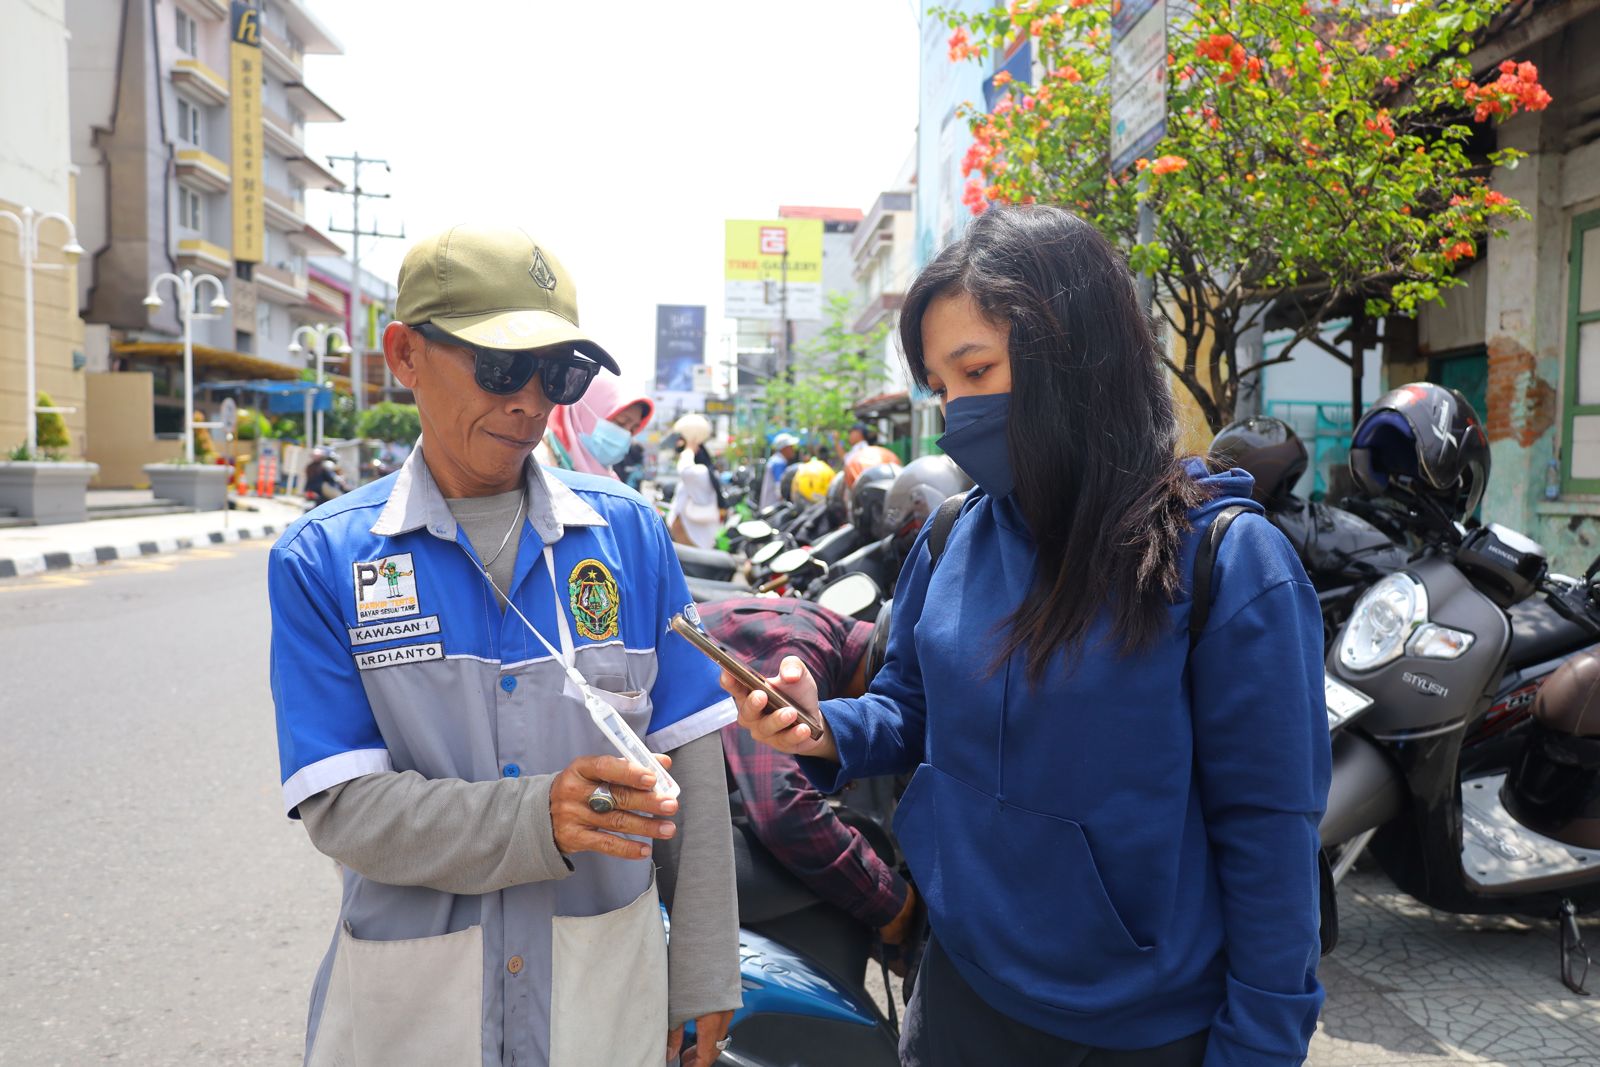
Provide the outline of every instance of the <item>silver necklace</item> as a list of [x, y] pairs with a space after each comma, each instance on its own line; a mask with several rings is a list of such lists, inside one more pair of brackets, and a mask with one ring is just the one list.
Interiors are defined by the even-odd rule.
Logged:
[[512, 533], [516, 531], [521, 522], [528, 498], [528, 490], [525, 486], [514, 518], [494, 556], [481, 565], [486, 572], [503, 553], [511, 537]]

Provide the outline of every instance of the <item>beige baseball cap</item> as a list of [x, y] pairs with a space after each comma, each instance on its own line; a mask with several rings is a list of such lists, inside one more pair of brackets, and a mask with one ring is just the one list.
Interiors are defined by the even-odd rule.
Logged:
[[407, 253], [400, 270], [396, 318], [409, 326], [428, 322], [470, 344], [501, 350], [527, 350], [558, 346], [568, 347], [595, 360], [614, 373], [621, 373], [617, 362], [579, 326], [575, 283], [557, 259], [522, 229], [460, 225], [416, 243]]

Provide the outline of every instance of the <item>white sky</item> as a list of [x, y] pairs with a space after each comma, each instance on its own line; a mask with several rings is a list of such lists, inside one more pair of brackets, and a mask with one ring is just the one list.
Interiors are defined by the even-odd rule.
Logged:
[[[394, 198], [363, 203], [385, 232], [403, 228], [411, 240], [464, 221], [521, 224], [560, 258], [577, 280], [582, 321], [631, 374], [642, 379], [653, 363], [656, 303], [708, 305], [708, 353], [720, 350], [724, 219], [775, 217], [780, 203], [870, 208], [914, 149], [918, 87], [915, 0], [694, 0], [690, 2], [493, 0], [307, 0], [346, 51], [342, 57], [307, 57], [307, 84], [347, 118], [343, 124], [307, 126], [308, 149], [315, 158], [358, 151], [389, 160], [393, 173], [365, 167], [363, 186]], [[363, 241], [363, 265], [392, 280], [409, 241]], [[349, 226], [348, 198], [316, 193], [308, 207], [312, 224]]]

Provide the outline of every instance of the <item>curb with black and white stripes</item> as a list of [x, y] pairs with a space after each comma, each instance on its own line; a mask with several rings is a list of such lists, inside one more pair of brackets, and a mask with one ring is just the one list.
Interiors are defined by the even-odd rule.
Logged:
[[91, 566], [116, 560], [171, 553], [201, 546], [272, 537], [280, 531], [276, 524], [256, 527], [242, 527], [212, 532], [202, 537], [167, 538], [114, 546], [100, 546], [72, 551], [59, 551], [0, 559], [0, 579], [25, 576], [82, 566]]

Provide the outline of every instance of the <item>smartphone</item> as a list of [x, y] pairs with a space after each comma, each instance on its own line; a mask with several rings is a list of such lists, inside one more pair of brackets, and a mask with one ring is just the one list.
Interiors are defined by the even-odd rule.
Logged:
[[813, 737], [820, 737], [826, 730], [819, 714], [797, 707], [781, 693], [775, 689], [757, 672], [735, 658], [731, 651], [715, 641], [681, 612], [670, 619], [669, 627], [690, 642], [693, 646], [751, 690], [760, 690], [768, 696], [768, 713], [779, 708], [794, 708], [800, 720], [809, 727]]

